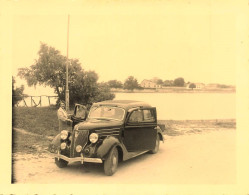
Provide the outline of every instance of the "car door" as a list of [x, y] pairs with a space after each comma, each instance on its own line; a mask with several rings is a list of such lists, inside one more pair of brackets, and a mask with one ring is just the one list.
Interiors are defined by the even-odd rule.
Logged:
[[155, 146], [157, 135], [156, 126], [157, 122], [156, 115], [156, 108], [138, 108], [129, 113], [128, 117], [125, 123], [124, 132], [124, 144], [128, 152], [137, 151], [152, 150]]
[[73, 122], [73, 127], [80, 122], [82, 122], [86, 120], [88, 112], [87, 111], [86, 107], [80, 104], [76, 104], [75, 106], [74, 113], [71, 118]]

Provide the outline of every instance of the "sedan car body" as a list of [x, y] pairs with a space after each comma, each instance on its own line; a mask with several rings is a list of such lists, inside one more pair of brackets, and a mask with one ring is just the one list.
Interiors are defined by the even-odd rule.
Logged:
[[138, 101], [122, 100], [114, 100], [95, 103], [92, 106], [87, 117], [79, 113], [82, 105], [76, 104], [74, 114], [72, 117], [73, 123], [73, 127], [71, 132], [64, 130], [53, 139], [51, 147], [53, 152], [55, 152], [55, 163], [60, 167], [65, 167], [70, 162], [80, 161], [83, 165], [84, 162], [100, 163], [104, 163], [104, 171], [106, 175], [112, 175], [117, 171], [118, 162], [127, 160], [138, 155], [146, 152], [155, 153], [159, 150], [159, 145], [160, 141], [164, 141], [163, 135], [164, 125], [157, 125], [157, 119], [156, 108], [146, 103]]

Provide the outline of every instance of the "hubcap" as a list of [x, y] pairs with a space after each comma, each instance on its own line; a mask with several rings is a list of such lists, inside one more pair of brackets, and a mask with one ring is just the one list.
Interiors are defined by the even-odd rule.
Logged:
[[115, 156], [113, 159], [113, 165], [116, 165], [117, 161], [117, 158]]
[[117, 164], [117, 157], [115, 155], [112, 160], [112, 166], [113, 164], [112, 169], [113, 172], [116, 168]]

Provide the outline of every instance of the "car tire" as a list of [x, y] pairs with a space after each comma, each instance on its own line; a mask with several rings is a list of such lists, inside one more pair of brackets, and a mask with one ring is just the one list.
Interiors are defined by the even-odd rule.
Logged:
[[118, 163], [118, 151], [116, 147], [114, 147], [110, 152], [108, 157], [107, 158], [104, 162], [104, 171], [107, 176], [111, 176], [112, 175], [117, 171]]
[[159, 150], [160, 142], [160, 138], [158, 133], [157, 135], [155, 148], [154, 149], [149, 151], [149, 153], [154, 154], [156, 154]]
[[62, 159], [57, 160], [59, 159], [57, 158], [55, 158], [55, 163], [59, 168], [63, 168], [67, 166], [68, 164], [68, 162]]

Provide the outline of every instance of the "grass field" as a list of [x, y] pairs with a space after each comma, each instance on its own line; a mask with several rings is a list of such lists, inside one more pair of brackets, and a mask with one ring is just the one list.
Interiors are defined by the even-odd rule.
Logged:
[[[23, 133], [19, 131], [13, 131], [13, 152], [24, 152], [28, 153], [37, 152], [42, 152], [46, 148], [47, 148], [50, 142], [47, 136], [54, 136], [59, 133], [58, 128], [57, 110], [56, 107], [15, 107], [13, 110], [12, 124], [13, 128], [22, 129], [28, 133]], [[168, 136], [175, 136], [192, 133], [200, 133], [204, 131], [236, 128], [236, 119], [226, 119], [224, 120], [161, 120], [157, 122], [160, 123], [165, 124], [165, 129], [164, 134]]]
[[29, 132], [35, 133], [40, 135], [49, 136], [54, 136], [59, 133], [58, 132], [57, 108], [54, 106], [50, 106], [52, 107], [15, 107], [13, 110], [12, 122], [12, 126], [16, 128], [24, 129]]
[[13, 143], [12, 147], [13, 153], [19, 152], [24, 153], [43, 153], [43, 152], [48, 150], [49, 143], [52, 141], [48, 139], [48, 138], [44, 136], [40, 136], [32, 134], [26, 134], [16, 131], [13, 134]]
[[18, 152], [31, 153], [37, 153], [42, 152], [49, 146], [50, 140], [45, 136], [54, 136], [58, 134], [58, 128], [57, 111], [56, 107], [16, 107], [13, 109], [12, 120], [12, 124], [13, 128], [24, 129], [27, 133], [23, 133], [18, 131], [13, 131], [13, 140], [12, 149], [14, 153]]

